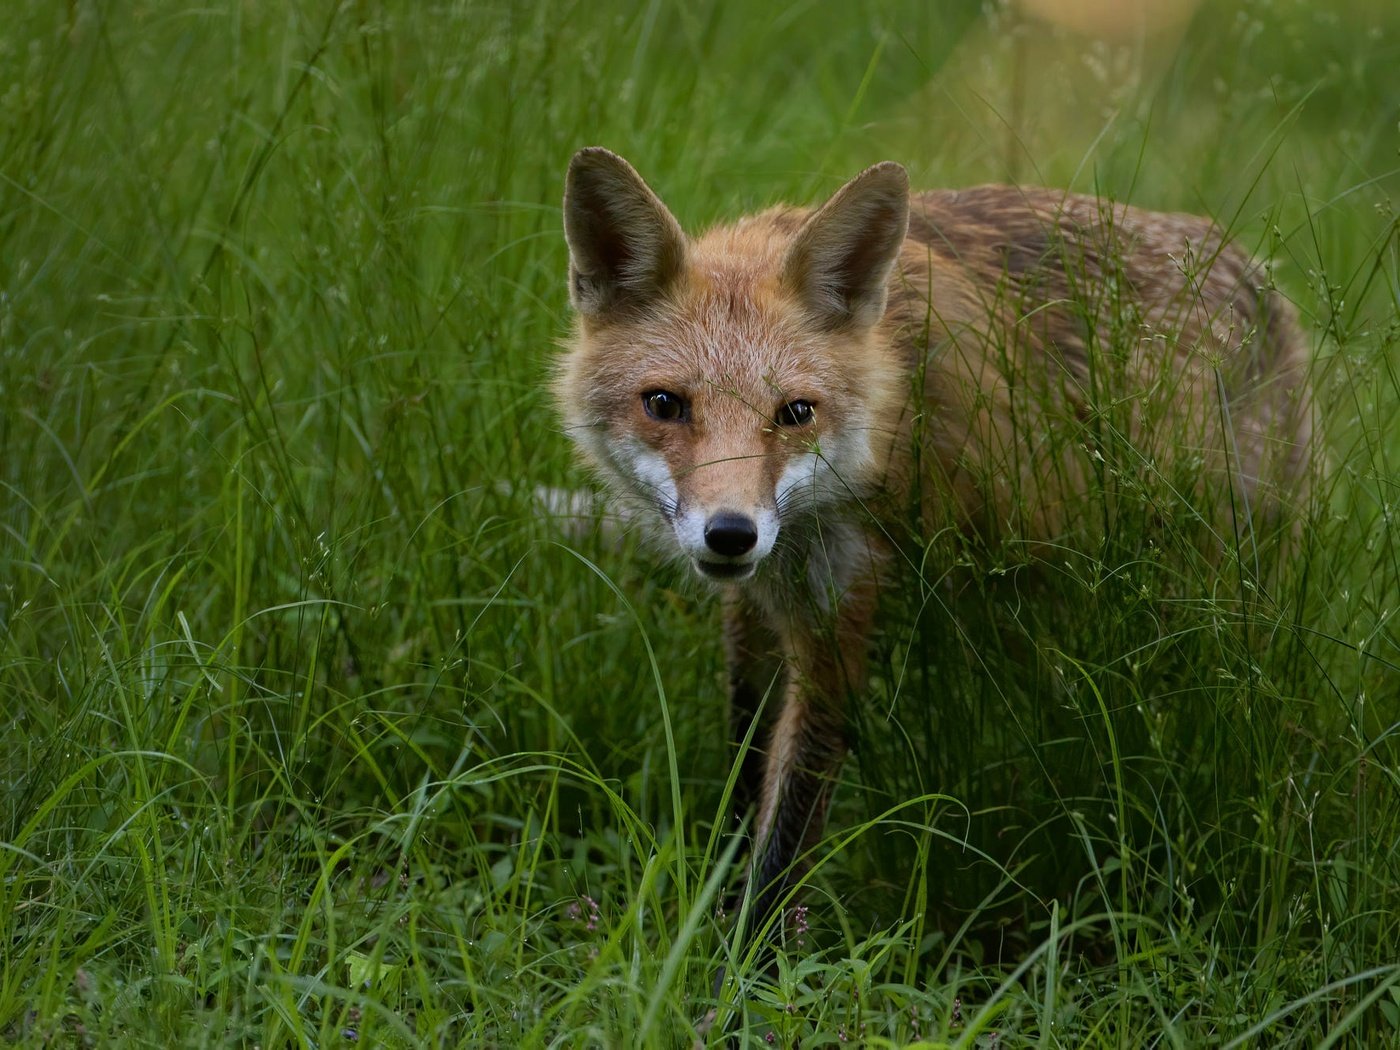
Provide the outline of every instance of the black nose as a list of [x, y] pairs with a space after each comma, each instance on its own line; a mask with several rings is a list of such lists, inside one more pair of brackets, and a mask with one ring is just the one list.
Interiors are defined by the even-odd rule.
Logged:
[[707, 522], [704, 533], [706, 545], [717, 554], [728, 557], [735, 557], [745, 554], [754, 547], [758, 539], [757, 528], [754, 522], [744, 515], [728, 512], [722, 512], [717, 514]]

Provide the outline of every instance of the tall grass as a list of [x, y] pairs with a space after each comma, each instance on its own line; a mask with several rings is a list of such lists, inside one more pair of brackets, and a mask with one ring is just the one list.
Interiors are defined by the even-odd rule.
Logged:
[[1039, 567], [968, 565], [940, 548], [889, 623], [823, 853], [773, 972], [738, 966], [746, 1001], [733, 1029], [754, 1042], [1000, 1045], [1384, 1045], [1400, 1041], [1399, 552], [1393, 529], [1400, 457], [1400, 278], [1395, 219], [1400, 22], [1389, 4], [1323, 7], [1286, 0], [1207, 5], [1171, 46], [1106, 45], [1035, 27], [994, 5], [896, 3], [766, 9], [727, 4], [56, 4], [19, 0], [0, 39], [0, 764], [0, 1041], [93, 1044], [676, 1045], [707, 1010], [739, 863], [722, 818], [728, 777], [716, 610], [694, 582], [653, 568], [626, 538], [551, 523], [533, 498], [534, 485], [582, 486], [543, 387], [567, 318], [558, 199], [572, 149], [602, 142], [632, 158], [691, 227], [780, 199], [814, 200], [875, 159], [899, 158], [925, 187], [1015, 177], [1212, 215], [1274, 267], [1314, 336], [1330, 469], [1289, 562], [1262, 576], [1156, 561], [1128, 518], [1104, 548]]

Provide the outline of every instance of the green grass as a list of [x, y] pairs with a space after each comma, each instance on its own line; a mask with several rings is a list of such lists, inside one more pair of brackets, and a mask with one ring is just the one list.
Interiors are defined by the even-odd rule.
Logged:
[[728, 776], [716, 607], [700, 587], [603, 532], [576, 536], [540, 517], [533, 485], [582, 486], [544, 388], [567, 319], [559, 197], [570, 152], [603, 143], [633, 159], [690, 228], [776, 200], [815, 200], [876, 159], [900, 159], [921, 187], [1016, 177], [1213, 215], [1274, 267], [1314, 337], [1331, 468], [1297, 551], [1256, 585], [1240, 566], [1204, 567], [1182, 547], [1157, 560], [1127, 517], [1100, 551], [1034, 567], [966, 565], [938, 546], [887, 630], [821, 858], [774, 972], [740, 966], [749, 1006], [734, 1027], [756, 1044], [1076, 1046], [1380, 1046], [1400, 1044], [1400, 547], [1400, 242], [1400, 19], [1391, 3], [1207, 5], [1179, 41], [1134, 52], [1025, 26], [976, 2], [760, 6], [732, 4], [122, 4], [15, 2], [0, 49], [0, 1044], [122, 1045], [682, 1045], [711, 1004], [710, 979], [726, 948], [716, 913], [741, 861], [719, 828]]

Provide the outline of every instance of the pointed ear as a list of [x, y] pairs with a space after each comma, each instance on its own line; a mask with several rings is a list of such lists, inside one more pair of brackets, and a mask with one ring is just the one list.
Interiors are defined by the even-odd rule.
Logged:
[[849, 325], [868, 327], [880, 322], [886, 305], [887, 284], [907, 231], [909, 211], [909, 183], [906, 169], [892, 161], [871, 167], [847, 183], [802, 227], [783, 261], [782, 283], [794, 293], [823, 328], [834, 329]]
[[574, 308], [587, 317], [598, 318], [642, 307], [664, 292], [682, 271], [686, 252], [686, 237], [672, 214], [625, 160], [600, 146], [577, 151], [568, 168], [563, 212], [565, 234], [571, 254], [570, 293]]

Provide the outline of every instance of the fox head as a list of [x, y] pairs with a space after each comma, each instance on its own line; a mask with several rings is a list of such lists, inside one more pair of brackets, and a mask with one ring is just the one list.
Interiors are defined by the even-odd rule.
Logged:
[[814, 213], [777, 209], [690, 240], [667, 208], [626, 161], [603, 148], [588, 148], [575, 154], [568, 170], [563, 223], [571, 257], [569, 287], [576, 318], [574, 338], [555, 387], [570, 433], [610, 483], [648, 508], [645, 512], [702, 576], [718, 580], [741, 580], [754, 574], [785, 534], [817, 519], [822, 511], [857, 500], [877, 483], [893, 425], [908, 394], [908, 370], [893, 358], [885, 322], [887, 288], [908, 227], [909, 195], [907, 172], [892, 162], [863, 171]]

